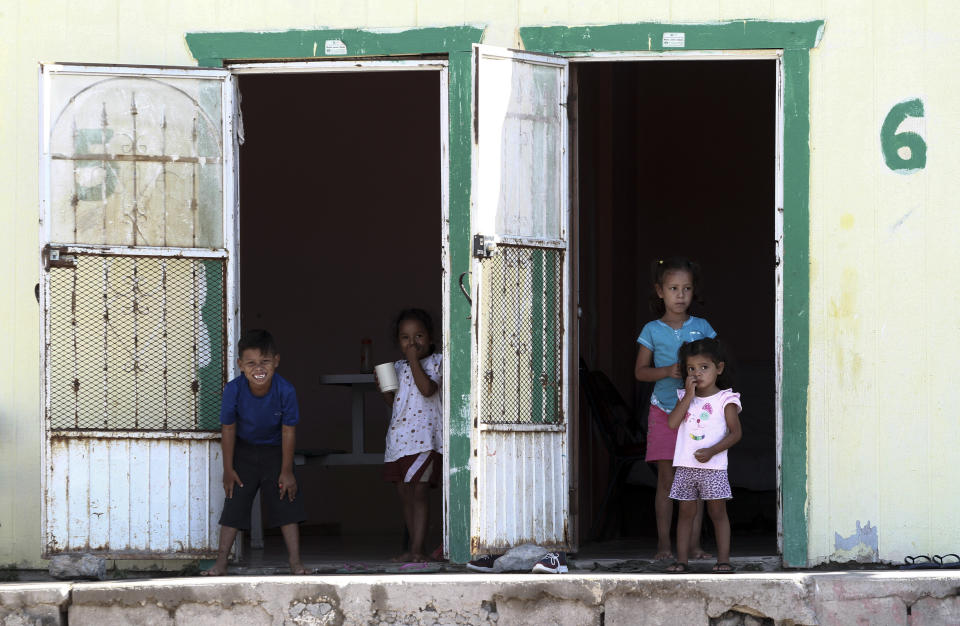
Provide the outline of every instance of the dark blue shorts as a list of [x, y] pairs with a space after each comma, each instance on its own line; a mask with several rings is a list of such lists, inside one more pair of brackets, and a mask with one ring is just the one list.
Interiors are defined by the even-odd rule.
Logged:
[[219, 521], [220, 525], [249, 531], [251, 523], [251, 509], [257, 492], [262, 491], [261, 501], [264, 515], [264, 527], [275, 527], [305, 521], [306, 517], [301, 487], [298, 480], [298, 490], [294, 501], [290, 502], [288, 496], [280, 499], [278, 481], [282, 465], [282, 446], [260, 445], [250, 444], [237, 439], [234, 451], [234, 467], [244, 487], [234, 484], [232, 498], [225, 498], [223, 510]]

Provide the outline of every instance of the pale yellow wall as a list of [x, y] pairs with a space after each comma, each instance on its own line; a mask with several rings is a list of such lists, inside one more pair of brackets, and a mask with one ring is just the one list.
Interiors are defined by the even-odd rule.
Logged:
[[[834, 531], [848, 537], [858, 521], [879, 527], [880, 558], [898, 560], [909, 554], [941, 554], [953, 551], [958, 535], [954, 522], [960, 510], [952, 478], [960, 447], [957, 412], [948, 399], [955, 386], [952, 374], [960, 342], [960, 291], [952, 273], [960, 258], [955, 238], [960, 231], [960, 215], [957, 210], [960, 125], [960, 80], [955, 68], [960, 56], [960, 6], [951, 2], [881, 2], [844, 0], [824, 3], [827, 25], [821, 47], [812, 54], [811, 283], [811, 385], [809, 411], [809, 455], [810, 557], [816, 561], [846, 556], [834, 553]], [[911, 175], [895, 174], [885, 167], [878, 146], [879, 130], [888, 111], [897, 101], [921, 97], [927, 114], [920, 126], [928, 144], [927, 169]]]
[[[38, 165], [37, 73], [39, 61], [88, 61], [109, 63], [193, 65], [183, 33], [200, 30], [280, 30], [289, 28], [442, 26], [467, 23], [487, 26], [486, 43], [517, 47], [517, 26], [648, 21], [701, 22], [741, 18], [827, 21], [823, 41], [811, 55], [811, 369], [809, 403], [809, 555], [815, 561], [846, 557], [834, 554], [834, 533], [852, 534], [858, 521], [879, 526], [881, 559], [900, 559], [905, 554], [956, 551], [956, 533], [951, 526], [960, 511], [951, 480], [960, 447], [956, 416], [946, 397], [954, 381], [960, 296], [949, 271], [960, 261], [954, 239], [958, 230], [956, 172], [960, 170], [960, 86], [958, 80], [960, 5], [950, 2], [843, 0], [584, 2], [580, 0], [492, 0], [486, 3], [449, 0], [272, 0], [268, 2], [92, 0], [88, 2], [8, 0], [0, 5], [0, 245], [8, 264], [0, 295], [0, 519], [0, 564], [40, 565], [40, 467], [38, 307], [32, 292], [38, 277], [37, 247]], [[923, 127], [929, 148], [927, 169], [907, 177], [885, 169], [878, 146], [880, 124], [894, 102], [920, 96], [928, 110]]]

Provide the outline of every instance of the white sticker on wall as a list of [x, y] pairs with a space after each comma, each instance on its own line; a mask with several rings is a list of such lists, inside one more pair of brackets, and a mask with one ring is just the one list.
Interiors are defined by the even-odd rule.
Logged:
[[685, 33], [681, 32], [664, 32], [662, 38], [662, 48], [681, 48], [685, 47]]
[[337, 39], [325, 41], [325, 55], [347, 55], [347, 49], [346, 44], [342, 41]]

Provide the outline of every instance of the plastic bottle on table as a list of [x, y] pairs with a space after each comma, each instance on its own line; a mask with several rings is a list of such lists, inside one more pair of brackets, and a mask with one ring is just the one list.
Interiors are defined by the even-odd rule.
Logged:
[[362, 338], [361, 343], [360, 370], [363, 373], [373, 373], [372, 345], [372, 339], [368, 338]]

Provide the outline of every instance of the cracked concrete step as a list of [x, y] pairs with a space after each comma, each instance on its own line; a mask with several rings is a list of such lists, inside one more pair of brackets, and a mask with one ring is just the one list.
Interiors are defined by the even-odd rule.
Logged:
[[679, 623], [702, 626], [764, 623], [825, 625], [857, 623], [904, 625], [960, 623], [960, 570], [945, 571], [817, 573], [813, 572], [663, 575], [657, 574], [579, 574], [557, 575], [507, 574], [455, 574], [243, 577], [154, 579], [144, 581], [12, 584], [0, 585], [0, 621], [4, 626], [45, 624], [89, 624], [108, 626], [116, 624], [351, 624], [384, 623], [411, 624], [649, 624]]

